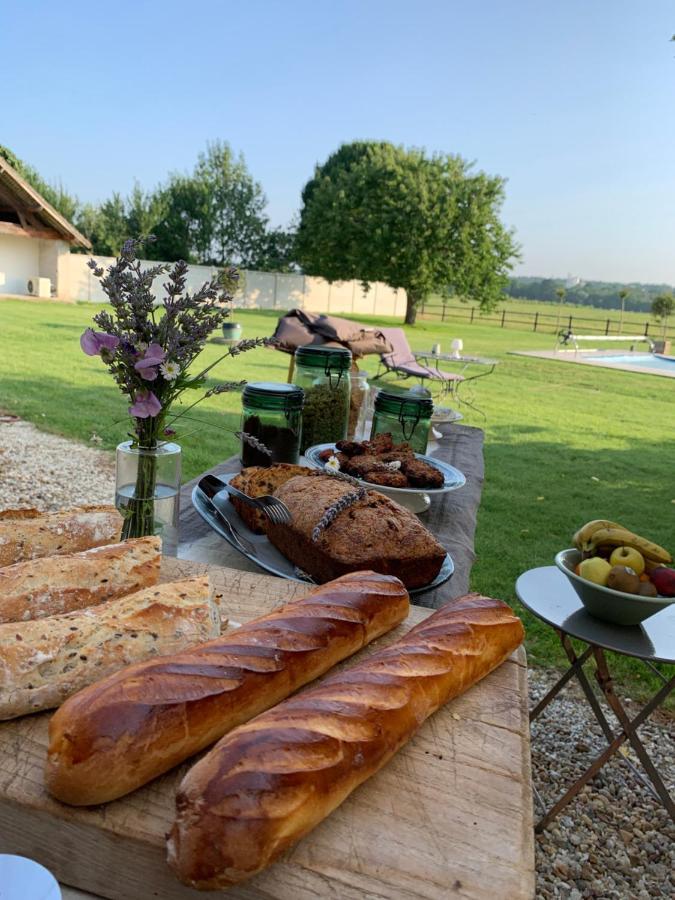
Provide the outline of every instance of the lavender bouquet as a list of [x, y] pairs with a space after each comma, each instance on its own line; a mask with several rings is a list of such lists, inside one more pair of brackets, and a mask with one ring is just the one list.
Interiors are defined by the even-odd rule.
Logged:
[[[193, 374], [190, 370], [210, 335], [230, 315], [230, 308], [224, 304], [231, 301], [238, 276], [236, 269], [226, 270], [192, 294], [186, 291], [187, 263], [180, 261], [171, 266], [164, 263], [143, 269], [137, 255], [138, 248], [150, 238], [126, 241], [116, 262], [105, 271], [92, 259], [88, 264], [99, 279], [113, 309], [98, 312], [92, 319], [98, 331], [88, 327], [79, 340], [86, 355], [100, 357], [129, 401], [128, 411], [133, 420], [132, 447], [139, 450], [135, 489], [122, 511], [124, 516], [123, 539], [156, 533], [155, 498], [157, 477], [157, 450], [176, 434], [175, 424], [206, 397], [242, 387], [245, 382], [225, 382], [206, 389], [206, 375], [223, 359], [267, 343], [267, 339], [246, 340], [230, 348], [212, 364]], [[152, 290], [154, 279], [165, 274], [164, 297], [159, 301]], [[188, 392], [200, 391], [199, 397], [184, 404], [174, 415], [171, 408]]]

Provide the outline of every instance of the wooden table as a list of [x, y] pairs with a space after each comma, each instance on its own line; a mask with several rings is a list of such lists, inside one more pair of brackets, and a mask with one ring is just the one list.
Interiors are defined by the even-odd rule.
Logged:
[[[435, 900], [448, 897], [526, 899], [534, 894], [534, 861], [526, 661], [522, 647], [495, 672], [434, 715], [383, 770], [360, 787], [347, 801], [278, 863], [247, 883], [225, 893], [200, 893], [184, 888], [173, 877], [164, 863], [164, 836], [172, 821], [175, 789], [188, 763], [119, 801], [90, 809], [73, 809], [49, 798], [42, 781], [49, 713], [0, 724], [0, 852], [20, 853], [45, 864], [61, 881], [88, 891], [63, 887], [65, 900], [81, 900], [97, 896], [119, 900], [197, 900], [200, 896], [238, 900], [310, 900], [327, 897], [343, 900]], [[162, 580], [209, 571], [233, 621], [242, 623], [304, 593], [308, 586], [268, 576], [208, 533], [190, 530], [190, 507], [183, 503], [181, 555], [202, 556], [202, 562], [164, 558]], [[473, 555], [473, 535], [482, 479], [482, 431], [453, 425], [442, 455], [467, 474], [467, 487], [445, 497], [441, 506], [427, 512], [427, 523], [451, 551], [457, 569], [451, 581], [426, 599], [436, 606], [466, 592]], [[407, 622], [375, 644], [381, 647], [430, 614], [430, 610], [415, 606]], [[232, 568], [218, 568], [207, 563], [215, 557]]]
[[[0, 724], [0, 852], [18, 853], [43, 863], [62, 881], [111, 900], [198, 900], [199, 896], [237, 900], [311, 900], [328, 897], [343, 900], [436, 900], [449, 897], [525, 900], [533, 895], [534, 875], [532, 813], [525, 655], [521, 649], [489, 676], [435, 714], [381, 772], [371, 778], [277, 864], [246, 883], [223, 893], [192, 891], [177, 882], [164, 862], [164, 837], [173, 819], [175, 790], [189, 763], [118, 801], [92, 808], [70, 808], [47, 796], [43, 782], [49, 712]], [[243, 622], [306, 592], [307, 585], [165, 557], [162, 575], [164, 580], [209, 571], [217, 589], [223, 592], [232, 621]], [[407, 621], [375, 644], [382, 646], [431, 613], [415, 606]], [[67, 900], [83, 895], [66, 891]]]

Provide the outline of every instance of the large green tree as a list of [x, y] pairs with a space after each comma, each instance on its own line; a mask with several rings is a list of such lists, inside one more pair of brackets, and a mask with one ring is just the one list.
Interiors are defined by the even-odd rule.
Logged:
[[470, 163], [455, 155], [427, 155], [424, 151], [396, 146], [386, 142], [358, 142], [342, 145], [314, 174], [303, 190], [297, 245], [298, 260], [306, 272], [332, 280], [360, 279], [364, 282], [382, 281], [407, 291], [406, 323], [414, 323], [418, 305], [432, 292], [478, 302], [483, 309], [490, 309], [499, 301], [518, 251], [512, 232], [505, 228], [499, 217], [504, 195], [504, 179], [474, 171]]

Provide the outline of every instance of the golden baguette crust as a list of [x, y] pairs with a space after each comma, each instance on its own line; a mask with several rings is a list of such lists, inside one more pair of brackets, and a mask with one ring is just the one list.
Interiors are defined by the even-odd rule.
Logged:
[[248, 878], [267, 866], [333, 811], [359, 785], [380, 769], [435, 710], [499, 666], [522, 641], [524, 634], [522, 624], [505, 603], [473, 594], [446, 605], [396, 642], [280, 704], [226, 736], [186, 774], [177, 793], [177, 817], [168, 839], [168, 863], [183, 883], [202, 889], [222, 889]]
[[446, 558], [446, 551], [414, 514], [375, 490], [368, 490], [363, 498], [338, 514], [334, 520], [314, 542], [311, 533], [328, 508], [342, 497], [354, 492], [354, 486], [332, 476], [316, 472], [307, 477], [296, 477], [287, 481], [275, 491], [275, 495], [287, 505], [293, 518], [289, 524], [267, 524], [268, 539], [287, 558], [321, 583], [353, 571], [369, 569], [400, 578], [408, 589], [425, 586], [437, 576]]
[[133, 666], [95, 684], [68, 699], [51, 720], [46, 779], [47, 789], [58, 799], [74, 805], [88, 805], [111, 801], [137, 788], [218, 740], [229, 730], [270, 707], [405, 619], [409, 608], [408, 594], [398, 580], [363, 571], [315, 589], [311, 593], [218, 639], [187, 652]]
[[0, 566], [7, 566], [20, 561], [75, 552], [120, 541], [122, 517], [114, 506], [105, 505], [81, 506], [70, 510], [47, 513], [40, 513], [36, 510], [6, 510], [0, 514]]
[[220, 635], [219, 607], [211, 600], [208, 576], [201, 576], [146, 588], [133, 594], [76, 612], [23, 623], [0, 624], [0, 719], [8, 719], [57, 706], [75, 692], [125, 666], [148, 658], [177, 652]]
[[0, 623], [25, 621], [63, 614], [122, 596], [157, 583], [160, 574], [161, 554], [161, 539], [154, 535], [116, 544], [97, 547], [78, 553], [62, 555], [17, 563], [0, 569]]

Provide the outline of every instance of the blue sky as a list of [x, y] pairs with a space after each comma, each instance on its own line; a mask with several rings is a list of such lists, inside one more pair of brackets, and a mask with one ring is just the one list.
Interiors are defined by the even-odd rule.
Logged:
[[245, 154], [249, 168], [266, 190], [272, 222], [284, 225], [298, 209], [301, 188], [316, 165], [345, 140], [372, 138], [464, 155], [485, 170], [508, 178], [504, 219], [515, 228], [523, 249], [521, 273], [675, 283], [675, 42], [675, 5], [667, 0], [567, 0], [557, 3], [528, 0], [315, 0], [121, 1], [111, 4], [0, 1], [0, 54], [4, 75], [0, 89], [0, 139], [51, 181], [59, 181], [85, 201], [99, 201], [115, 190], [126, 193], [137, 179], [145, 188], [157, 184], [172, 170], [189, 170], [208, 140], [220, 137]]

